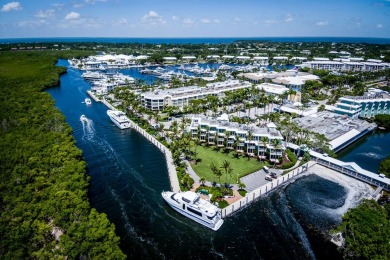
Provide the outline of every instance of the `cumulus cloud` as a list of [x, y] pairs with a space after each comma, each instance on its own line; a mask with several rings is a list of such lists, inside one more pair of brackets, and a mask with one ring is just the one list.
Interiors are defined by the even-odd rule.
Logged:
[[325, 26], [329, 24], [329, 22], [327, 21], [319, 21], [315, 23], [317, 26]]
[[172, 16], [172, 20], [176, 21], [181, 19], [177, 16]]
[[21, 4], [18, 2], [12, 2], [8, 3], [4, 5], [3, 6], [1, 10], [2, 12], [6, 12], [13, 11], [21, 10], [22, 8]]
[[54, 16], [55, 12], [53, 9], [49, 9], [44, 11], [42, 10], [37, 11], [34, 15], [35, 17], [44, 19], [49, 18]]
[[204, 18], [200, 20], [201, 23], [206, 24], [210, 23], [212, 22], [208, 19]]
[[194, 24], [195, 21], [189, 18], [184, 18], [182, 21], [183, 24], [188, 26]]
[[294, 19], [293, 15], [291, 14], [287, 14], [285, 18], [285, 22], [292, 22]]
[[114, 23], [116, 24], [123, 25], [127, 25], [128, 23], [127, 19], [123, 18], [120, 19], [115, 21]]
[[151, 10], [141, 18], [141, 22], [148, 25], [155, 26], [159, 25], [163, 25], [167, 23], [163, 18], [164, 17], [160, 16], [157, 12]]
[[377, 23], [376, 28], [380, 29], [384, 27], [383, 26], [382, 24], [378, 24]]
[[80, 14], [75, 12], [71, 12], [69, 13], [65, 16], [65, 20], [76, 20], [80, 18]]

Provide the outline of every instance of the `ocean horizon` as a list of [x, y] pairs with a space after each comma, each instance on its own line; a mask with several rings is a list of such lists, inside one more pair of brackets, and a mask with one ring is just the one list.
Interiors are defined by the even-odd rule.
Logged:
[[226, 44], [238, 41], [260, 41], [283, 42], [325, 42], [348, 43], [386, 44], [390, 44], [390, 38], [351, 37], [167, 37], [145, 38], [117, 37], [37, 37], [33, 38], [0, 38], [0, 44], [27, 43], [66, 43], [79, 42], [102, 43], [133, 43], [156, 44]]

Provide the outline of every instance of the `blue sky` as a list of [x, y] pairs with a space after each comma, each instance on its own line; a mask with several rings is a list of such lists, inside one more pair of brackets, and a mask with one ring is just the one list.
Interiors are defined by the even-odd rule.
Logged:
[[321, 1], [313, 0], [211, 0], [126, 0], [60, 0], [56, 1], [44, 0], [22, 0], [16, 1], [0, 0], [0, 38], [59, 37], [276, 37], [319, 36], [356, 37], [371, 37], [390, 38], [390, 0], [326, 0]]

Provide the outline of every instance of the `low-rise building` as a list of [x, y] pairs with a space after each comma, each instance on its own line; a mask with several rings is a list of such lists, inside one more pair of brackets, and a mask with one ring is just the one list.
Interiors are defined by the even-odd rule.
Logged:
[[329, 141], [330, 148], [337, 153], [339, 151], [366, 134], [376, 128], [376, 125], [357, 118], [351, 118], [347, 116], [343, 115], [339, 115], [331, 112], [324, 111], [313, 114], [312, 115], [293, 119], [297, 123], [300, 128], [309, 130], [324, 135]]
[[345, 115], [355, 118], [360, 117], [365, 118], [369, 118], [373, 117], [378, 114], [390, 114], [390, 94], [386, 91], [381, 90], [379, 89], [371, 88], [362, 96], [351, 96], [341, 97], [335, 105], [333, 111], [338, 114]]
[[209, 83], [204, 87], [194, 86], [163, 90], [158, 90], [147, 92], [141, 93], [141, 97], [142, 105], [146, 108], [155, 111], [160, 111], [166, 106], [173, 106], [177, 107], [181, 109], [189, 105], [191, 100], [199, 99], [204, 98], [209, 95], [217, 96], [227, 91], [232, 91], [245, 88], [249, 88], [252, 86], [249, 82], [237, 80], [228, 80], [228, 81], [213, 83]]
[[200, 142], [203, 142], [225, 148], [235, 150], [238, 152], [244, 152], [252, 156], [256, 156], [263, 159], [267, 158], [267, 154], [270, 161], [279, 161], [285, 149], [282, 142], [283, 138], [279, 131], [276, 129], [276, 125], [272, 122], [267, 124], [267, 126], [262, 128], [258, 127], [250, 127], [226, 120], [219, 120], [211, 118], [199, 116], [194, 116], [188, 130], [193, 139], [199, 138]]

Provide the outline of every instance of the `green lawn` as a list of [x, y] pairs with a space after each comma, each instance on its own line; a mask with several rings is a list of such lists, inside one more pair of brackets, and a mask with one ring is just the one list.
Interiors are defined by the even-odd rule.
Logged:
[[[239, 178], [254, 172], [262, 168], [264, 164], [268, 166], [268, 163], [263, 161], [261, 162], [256, 159], [252, 158], [249, 159], [246, 157], [241, 156], [237, 158], [234, 157], [235, 152], [231, 152], [228, 154], [224, 153], [222, 149], [218, 152], [214, 150], [214, 147], [210, 147], [198, 146], [196, 151], [197, 153], [197, 158], [200, 159], [196, 165], [192, 163], [192, 167], [199, 177], [203, 177], [207, 180], [213, 182], [213, 181], [218, 182], [218, 179], [215, 177], [210, 169], [210, 165], [213, 161], [216, 166], [220, 167], [225, 159], [230, 162], [233, 169], [231, 176], [228, 176], [228, 183], [237, 183], [237, 173]], [[226, 176], [224, 171], [225, 170], [221, 168], [223, 175], [221, 178], [221, 182], [224, 183], [226, 182]], [[196, 150], [192, 147], [192, 151]]]

